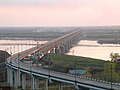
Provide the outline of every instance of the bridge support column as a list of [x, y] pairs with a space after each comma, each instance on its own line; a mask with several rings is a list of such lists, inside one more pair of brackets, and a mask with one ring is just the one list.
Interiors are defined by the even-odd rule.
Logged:
[[39, 78], [36, 77], [35, 80], [35, 90], [38, 90], [39, 86]]
[[31, 80], [32, 80], [31, 82], [31, 86], [32, 90], [35, 90], [35, 78], [32, 74], [31, 76]]
[[17, 79], [18, 75], [17, 77], [17, 71], [14, 71], [14, 85], [17, 90], [18, 84], [18, 77]]
[[9, 72], [10, 77], [9, 75], [10, 80], [9, 78], [10, 82], [10, 86], [13, 86], [13, 71], [10, 67]]
[[10, 71], [8, 66], [7, 68], [7, 83], [11, 84], [10, 83]]
[[64, 52], [65, 54], [68, 50], [67, 44], [65, 44], [64, 47]]
[[22, 88], [20, 87], [21, 85], [20, 73], [19, 69], [18, 71], [14, 71], [14, 77], [15, 81], [14, 79], [15, 83], [14, 82], [16, 89], [20, 90], [18, 89]]
[[63, 90], [62, 87], [62, 83], [60, 81], [59, 86], [59, 90]]
[[32, 90], [38, 90], [39, 83], [37, 82], [39, 82], [38, 78], [32, 75], [31, 76], [31, 81], [32, 79], [31, 84], [32, 88], [31, 86]]
[[56, 47], [55, 50], [56, 55], [57, 54], [61, 54], [61, 51], [60, 47]]
[[51, 53], [55, 53], [55, 48], [54, 48], [49, 52]]
[[21, 82], [20, 75], [20, 71], [18, 69], [18, 87], [21, 88]]
[[46, 77], [45, 81], [44, 90], [48, 90], [48, 79]]
[[25, 90], [26, 85], [25, 81], [26, 82], [25, 78], [26, 78], [25, 74], [22, 74], [22, 89]]
[[59, 49], [60, 50], [60, 54], [64, 54], [65, 52], [65, 46], [63, 45], [61, 45]]
[[67, 44], [68, 50], [70, 49], [70, 40]]

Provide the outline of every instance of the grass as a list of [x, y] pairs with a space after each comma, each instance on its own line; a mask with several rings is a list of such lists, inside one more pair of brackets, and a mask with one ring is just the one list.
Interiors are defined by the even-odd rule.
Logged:
[[102, 69], [104, 65], [105, 61], [103, 60], [90, 58], [77, 56], [66, 55], [62, 54], [49, 54], [45, 56], [40, 62], [40, 63], [47, 62], [43, 64], [49, 65], [49, 59], [50, 61], [50, 66], [52, 70], [62, 72], [67, 73], [70, 71], [68, 70], [76, 69], [74, 68], [79, 69], [86, 69], [87, 67], [92, 68], [101, 68]]

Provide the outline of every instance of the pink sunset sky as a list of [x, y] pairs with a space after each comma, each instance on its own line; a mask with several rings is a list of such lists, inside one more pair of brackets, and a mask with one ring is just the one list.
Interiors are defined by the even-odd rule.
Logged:
[[0, 26], [89, 26], [114, 25], [120, 25], [120, 0], [0, 0]]

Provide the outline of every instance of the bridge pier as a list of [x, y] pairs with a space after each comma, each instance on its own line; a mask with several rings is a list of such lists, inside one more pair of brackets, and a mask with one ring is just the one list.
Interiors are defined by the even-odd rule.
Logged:
[[68, 41], [65, 45], [65, 53], [67, 53], [68, 52], [70, 48], [69, 47], [69, 43]]
[[38, 90], [39, 86], [39, 78], [37, 77], [35, 77], [35, 90]]
[[8, 66], [7, 68], [7, 83], [11, 84], [10, 83], [10, 71]]
[[64, 45], [61, 45], [59, 48], [60, 53], [59, 51], [60, 54], [64, 54], [65, 53], [65, 49]]
[[55, 53], [55, 48], [54, 48], [49, 52], [51, 53]]
[[58, 54], [62, 53], [61, 52], [60, 47], [56, 47], [55, 49], [55, 53]]
[[35, 90], [35, 78], [32, 74], [31, 76], [31, 80], [32, 80], [31, 82], [31, 86], [32, 90]]
[[60, 82], [59, 85], [59, 90], [63, 90], [62, 86], [62, 82]]
[[48, 90], [48, 79], [47, 78], [45, 79], [44, 90]]
[[14, 71], [14, 85], [17, 90], [18, 87], [18, 80], [17, 75], [17, 71]]
[[65, 44], [64, 42], [64, 47], [65, 51], [64, 49], [65, 52], [63, 53], [67, 53], [69, 49], [68, 44], [68, 42], [66, 42]]
[[9, 73], [10, 77], [9, 75], [10, 80], [10, 86], [13, 86], [13, 71], [10, 67], [9, 70], [10, 70]]
[[21, 82], [20, 75], [20, 71], [18, 70], [19, 71], [14, 71], [14, 80], [15, 88], [19, 90], [21, 87]]
[[22, 73], [22, 89], [25, 90], [26, 84], [26, 77], [24, 73]]

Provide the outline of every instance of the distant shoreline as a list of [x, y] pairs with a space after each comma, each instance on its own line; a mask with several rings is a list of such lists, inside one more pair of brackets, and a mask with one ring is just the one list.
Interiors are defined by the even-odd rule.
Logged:
[[98, 40], [97, 43], [102, 44], [120, 44], [120, 40], [110, 39], [105, 39], [103, 40]]

